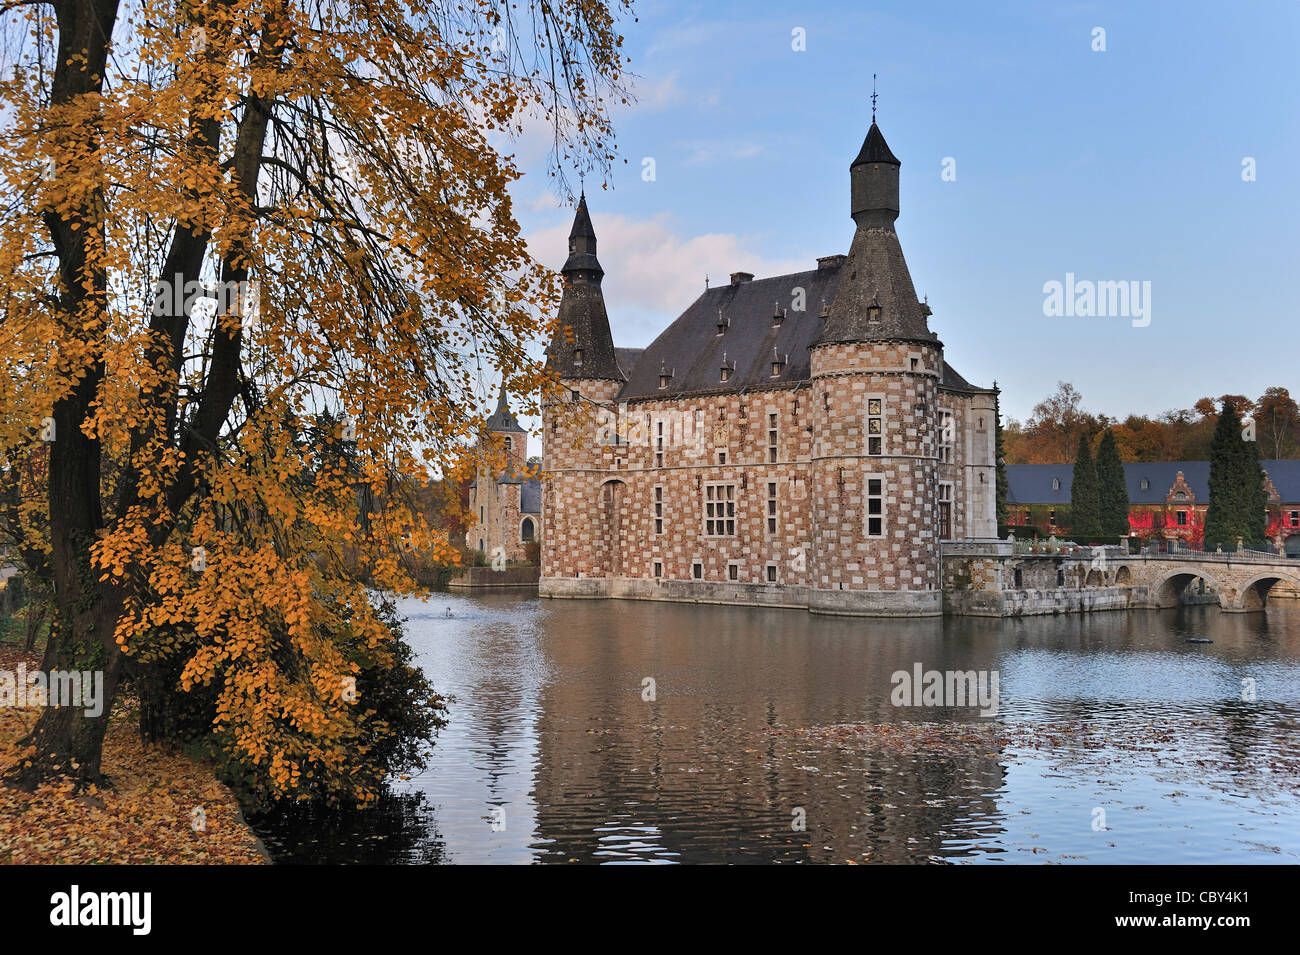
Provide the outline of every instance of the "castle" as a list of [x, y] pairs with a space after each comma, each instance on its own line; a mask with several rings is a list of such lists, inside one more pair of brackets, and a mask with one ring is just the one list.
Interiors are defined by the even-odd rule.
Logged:
[[615, 349], [601, 286], [603, 274], [585, 194], [579, 202], [569, 240], [558, 329], [547, 351], [547, 363], [563, 384], [562, 397], [543, 400], [544, 523], [539, 590], [543, 596], [657, 599], [802, 607], [814, 612], [879, 616], [942, 614], [941, 543], [995, 539], [995, 390], [971, 385], [946, 362], [942, 343], [929, 328], [930, 307], [918, 299], [893, 225], [899, 214], [899, 165], [874, 120], [850, 169], [851, 216], [857, 227], [847, 254], [822, 257], [809, 271], [763, 279], [738, 271], [725, 286], [709, 288], [645, 350]]

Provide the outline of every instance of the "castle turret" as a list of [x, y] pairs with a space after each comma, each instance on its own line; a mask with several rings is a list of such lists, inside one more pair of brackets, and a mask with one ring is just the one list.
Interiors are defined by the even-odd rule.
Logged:
[[937, 337], [928, 329], [926, 308], [918, 299], [893, 225], [899, 214], [899, 179], [901, 164], [890, 150], [878, 126], [873, 122], [856, 159], [850, 166], [851, 190], [851, 216], [858, 225], [842, 270], [840, 284], [818, 342], [857, 342], [907, 339], [937, 344]]
[[899, 178], [901, 163], [891, 152], [874, 119], [861, 149], [850, 167], [851, 179], [852, 216], [859, 225], [877, 225], [890, 229], [899, 212]]
[[542, 492], [543, 521], [547, 529], [542, 545], [541, 593], [551, 593], [556, 578], [564, 581], [616, 577], [622, 572], [619, 556], [621, 482], [608, 483], [593, 501], [592, 477], [612, 467], [614, 449], [602, 442], [601, 435], [617, 432], [616, 397], [626, 380], [618, 365], [601, 286], [604, 272], [597, 258], [597, 241], [584, 194], [580, 199], [569, 239], [568, 257], [562, 270], [564, 282], [556, 332], [547, 350], [547, 367], [561, 380], [562, 393], [543, 397], [543, 456], [546, 462]]
[[824, 327], [811, 346], [814, 545], [810, 553], [811, 609], [831, 612], [913, 615], [942, 612], [936, 527], [938, 386], [942, 373], [942, 345], [927, 326], [928, 309], [918, 299], [893, 225], [899, 214], [899, 163], [874, 121], [851, 168], [851, 215], [857, 226]]
[[623, 382], [623, 376], [618, 367], [601, 287], [604, 272], [597, 258], [597, 241], [584, 194], [580, 200], [569, 238], [568, 258], [562, 269], [564, 283], [559, 311], [559, 326], [547, 350], [548, 365], [564, 380], [609, 380]]

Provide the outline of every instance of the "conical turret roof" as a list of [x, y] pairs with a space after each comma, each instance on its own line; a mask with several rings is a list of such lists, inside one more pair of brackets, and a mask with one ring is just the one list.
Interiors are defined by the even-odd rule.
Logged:
[[562, 379], [604, 379], [623, 381], [624, 377], [618, 366], [601, 286], [604, 273], [596, 256], [597, 241], [584, 194], [579, 202], [569, 240], [569, 256], [563, 268], [564, 284], [558, 317], [559, 326], [547, 350], [548, 366], [556, 370]]
[[497, 408], [487, 421], [485, 426], [488, 431], [495, 433], [525, 433], [523, 429], [509, 409], [504, 382], [500, 388]]

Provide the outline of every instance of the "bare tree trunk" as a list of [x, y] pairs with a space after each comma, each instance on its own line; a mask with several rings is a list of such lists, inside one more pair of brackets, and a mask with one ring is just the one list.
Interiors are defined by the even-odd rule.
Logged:
[[[106, 370], [102, 355], [88, 359], [79, 369], [75, 386], [53, 406], [54, 438], [50, 445], [48, 476], [52, 582], [55, 611], [42, 669], [103, 673], [102, 713], [91, 718], [84, 708], [46, 706], [31, 733], [21, 743], [33, 749], [6, 773], [7, 782], [29, 789], [53, 775], [71, 775], [80, 784], [99, 780], [103, 737], [119, 677], [122, 655], [114, 639], [122, 599], [106, 584], [102, 584], [90, 564], [90, 549], [104, 525], [101, 501], [101, 448], [98, 438], [84, 433], [81, 428], [98, 398]], [[92, 336], [94, 316], [103, 309], [107, 280], [101, 265], [90, 256], [92, 234], [103, 242], [101, 215], [103, 190], [100, 186], [69, 210], [53, 205], [44, 211], [44, 221], [59, 262], [58, 318], [73, 335], [83, 328]], [[102, 92], [110, 41], [116, 20], [118, 0], [59, 0], [54, 6], [58, 30], [58, 59], [51, 87], [51, 106], [56, 109]], [[93, 153], [100, 146], [98, 126], [94, 122], [53, 134]]]

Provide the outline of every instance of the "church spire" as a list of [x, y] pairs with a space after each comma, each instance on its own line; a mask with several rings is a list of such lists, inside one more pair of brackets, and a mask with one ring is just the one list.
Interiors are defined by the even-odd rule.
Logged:
[[509, 409], [507, 395], [504, 380], [500, 387], [497, 406], [492, 416], [488, 418], [485, 427], [489, 432], [498, 433], [524, 433], [524, 429], [520, 425]]
[[601, 285], [604, 273], [596, 256], [597, 240], [584, 193], [580, 199], [569, 238], [568, 257], [562, 269], [564, 284], [559, 311], [559, 327], [547, 350], [548, 366], [556, 370], [562, 379], [608, 379], [620, 381], [625, 379], [617, 363]]

